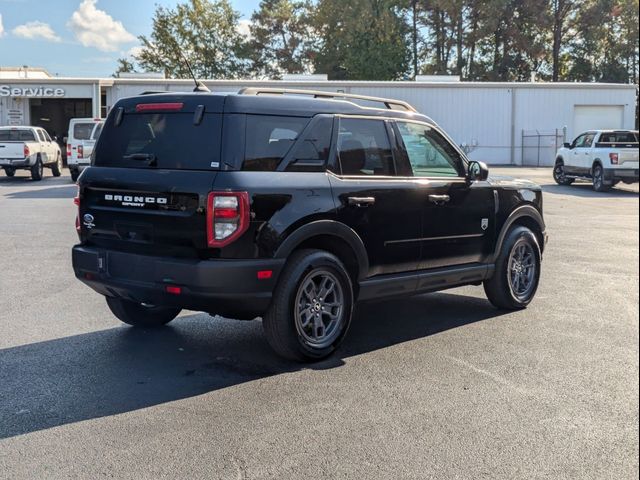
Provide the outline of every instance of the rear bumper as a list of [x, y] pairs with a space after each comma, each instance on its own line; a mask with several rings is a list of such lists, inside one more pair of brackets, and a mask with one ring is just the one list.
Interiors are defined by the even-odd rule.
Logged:
[[605, 183], [609, 184], [620, 181], [631, 183], [632, 182], [638, 182], [640, 178], [640, 170], [636, 168], [614, 168], [610, 169], [604, 169], [604, 179]]
[[[167, 306], [173, 306], [236, 318], [252, 318], [264, 314], [268, 307], [279, 274], [284, 264], [284, 259], [224, 260], [197, 260], [147, 256], [76, 245], [72, 251], [72, 263], [77, 278], [102, 295], [123, 298], [143, 303]], [[258, 280], [257, 271], [273, 270], [271, 279]], [[181, 294], [167, 293], [167, 286], [180, 286]]]
[[35, 162], [30, 159], [32, 158], [20, 159], [6, 159], [0, 158], [0, 167], [8, 167], [16, 169], [24, 168], [28, 168], [32, 167]]

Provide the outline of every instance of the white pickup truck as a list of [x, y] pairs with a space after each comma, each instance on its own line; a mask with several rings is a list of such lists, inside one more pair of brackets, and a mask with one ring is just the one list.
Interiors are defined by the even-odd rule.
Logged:
[[44, 129], [38, 127], [24, 126], [9, 126], [0, 128], [0, 166], [8, 177], [13, 177], [17, 169], [25, 169], [30, 170], [32, 179], [36, 181], [43, 179], [44, 167], [50, 168], [54, 176], [60, 176], [62, 171], [62, 154], [59, 146]]
[[626, 130], [595, 130], [581, 134], [571, 143], [567, 143], [557, 152], [555, 165], [553, 173], [554, 179], [559, 185], [571, 185], [577, 178], [592, 181], [594, 190], [600, 192], [608, 190], [620, 182], [631, 184], [639, 181], [639, 154], [638, 131]]

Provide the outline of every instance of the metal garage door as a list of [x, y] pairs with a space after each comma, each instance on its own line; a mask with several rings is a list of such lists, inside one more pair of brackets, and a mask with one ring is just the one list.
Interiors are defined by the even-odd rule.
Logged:
[[624, 105], [618, 105], [594, 106], [592, 105], [575, 105], [574, 110], [573, 138], [581, 133], [589, 130], [606, 129], [616, 129], [623, 128], [624, 112]]

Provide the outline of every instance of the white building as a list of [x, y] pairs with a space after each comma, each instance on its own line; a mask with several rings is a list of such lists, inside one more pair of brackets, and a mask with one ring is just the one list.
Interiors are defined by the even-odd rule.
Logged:
[[[301, 79], [282, 81], [238, 81], [208, 80], [203, 82], [214, 92], [233, 92], [247, 86], [313, 89], [393, 98], [408, 101], [419, 111], [433, 118], [460, 144], [466, 146], [472, 158], [492, 164], [549, 165], [553, 160], [556, 147], [566, 138], [571, 139], [583, 130], [602, 128], [633, 128], [635, 123], [636, 87], [632, 85], [583, 83], [498, 83], [443, 81], [392, 82], [328, 81], [316, 78]], [[0, 69], [0, 125], [30, 124], [45, 127], [50, 133], [65, 136], [69, 119], [75, 117], [104, 117], [118, 99], [148, 91], [190, 91], [193, 86], [192, 80], [177, 80], [133, 75], [127, 78], [69, 78], [49, 76], [40, 69]]]

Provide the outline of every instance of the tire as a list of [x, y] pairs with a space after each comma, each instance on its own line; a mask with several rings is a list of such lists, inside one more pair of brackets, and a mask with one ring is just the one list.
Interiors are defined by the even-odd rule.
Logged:
[[[351, 321], [353, 306], [353, 291], [350, 277], [341, 261], [330, 253], [320, 250], [305, 249], [294, 252], [288, 261], [278, 281], [270, 307], [263, 319], [263, 327], [267, 341], [276, 353], [285, 358], [302, 362], [316, 361], [326, 357], [333, 353], [345, 337]], [[328, 295], [323, 295], [321, 291], [324, 287], [329, 289]]]
[[44, 172], [44, 167], [41, 159], [38, 155], [35, 165], [31, 167], [30, 172], [31, 170], [31, 177], [33, 181], [38, 181], [42, 180]]
[[592, 178], [593, 180], [593, 187], [594, 191], [599, 192], [605, 192], [610, 190], [612, 186], [605, 185], [604, 180], [604, 170], [600, 164], [596, 164], [593, 168]]
[[56, 161], [51, 167], [52, 173], [54, 177], [60, 177], [62, 172], [62, 159], [60, 153], [57, 157]]
[[[524, 226], [513, 226], [505, 237], [500, 254], [496, 260], [494, 276], [484, 282], [485, 292], [490, 302], [499, 309], [514, 310], [526, 308], [534, 297], [538, 287], [541, 269], [541, 254], [537, 239], [533, 232]], [[524, 259], [517, 258], [524, 252]], [[533, 270], [528, 270], [526, 265], [530, 265]]]
[[80, 174], [78, 170], [72, 170], [70, 171], [71, 179], [74, 183], [75, 182], [77, 181]]
[[572, 178], [567, 178], [564, 169], [564, 164], [562, 161], [558, 161], [555, 166], [553, 172], [553, 177], [557, 184], [565, 186], [570, 185], [576, 180]]
[[181, 309], [176, 307], [146, 306], [146, 305], [123, 299], [111, 297], [106, 297], [107, 304], [112, 312], [118, 319], [127, 324], [137, 327], [160, 327], [170, 322], [180, 313]]
[[4, 167], [4, 172], [7, 177], [14, 177], [16, 172], [17, 171], [13, 168], [9, 167]]

